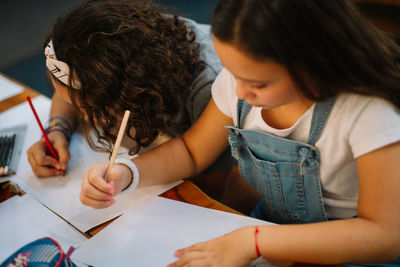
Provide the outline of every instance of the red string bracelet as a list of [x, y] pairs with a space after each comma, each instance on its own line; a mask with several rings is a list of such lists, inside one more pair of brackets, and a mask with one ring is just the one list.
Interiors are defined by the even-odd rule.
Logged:
[[258, 226], [256, 226], [255, 229], [255, 247], [257, 255], [258, 258], [259, 256], [260, 258], [261, 254], [259, 250], [257, 239], [257, 235], [259, 231]]

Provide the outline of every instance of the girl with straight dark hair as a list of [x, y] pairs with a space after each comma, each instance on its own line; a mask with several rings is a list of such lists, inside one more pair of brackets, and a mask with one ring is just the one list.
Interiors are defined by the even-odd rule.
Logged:
[[[180, 139], [175, 139], [153, 151], [132, 160], [140, 174], [139, 186], [175, 180], [190, 176], [203, 170], [230, 144], [233, 156], [237, 159], [241, 175], [260, 193], [260, 199], [251, 216], [280, 224], [242, 228], [215, 239], [193, 245], [175, 252], [178, 261], [168, 266], [244, 266], [257, 257], [293, 262], [304, 262], [317, 264], [376, 263], [380, 266], [397, 259], [400, 254], [400, 122], [400, 48], [392, 39], [372, 26], [349, 0], [221, 0], [216, 9], [212, 25], [216, 51], [225, 67], [214, 82], [212, 90], [212, 99], [199, 120]], [[102, 180], [107, 164], [93, 165], [85, 176], [81, 193], [81, 202], [96, 207], [106, 207], [118, 191]], [[113, 170], [113, 179], [118, 188], [126, 188], [134, 181], [139, 182], [139, 175], [133, 176], [125, 165], [117, 165]]]

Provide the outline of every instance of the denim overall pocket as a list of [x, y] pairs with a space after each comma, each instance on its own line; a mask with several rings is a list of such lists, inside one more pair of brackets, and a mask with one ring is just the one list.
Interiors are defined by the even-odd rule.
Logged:
[[257, 218], [277, 223], [302, 223], [322, 221], [327, 220], [324, 208], [323, 203], [320, 179], [320, 173], [319, 152], [317, 148], [311, 145], [284, 139], [261, 132], [249, 130], [245, 130], [233, 127], [226, 127], [229, 132], [229, 142], [231, 146], [232, 155], [237, 159], [241, 175], [259, 192], [261, 199], [252, 215]]
[[260, 193], [262, 197], [262, 202], [260, 204], [265, 212], [267, 209], [269, 214], [263, 214], [273, 221], [301, 222], [304, 218], [308, 217], [308, 211], [305, 199], [305, 194], [303, 178], [300, 173], [300, 164], [293, 162], [274, 162], [259, 158], [253, 154], [250, 148], [246, 147], [247, 158], [250, 159], [252, 167], [253, 177], [264, 177], [258, 180], [256, 187], [260, 188]]

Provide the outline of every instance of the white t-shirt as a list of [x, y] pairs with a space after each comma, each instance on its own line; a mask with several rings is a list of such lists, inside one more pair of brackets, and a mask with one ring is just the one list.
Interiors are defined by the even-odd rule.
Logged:
[[[321, 136], [315, 145], [320, 150], [321, 160], [321, 180], [324, 202], [328, 218], [349, 218], [357, 215], [358, 179], [357, 167], [355, 159], [360, 156], [400, 140], [400, 111], [388, 102], [380, 98], [350, 94], [344, 94], [339, 96], [333, 107], [330, 115]], [[313, 104], [293, 126], [287, 129], [276, 129], [268, 125], [261, 116], [261, 108], [253, 107], [245, 119], [243, 128], [246, 129], [262, 131], [280, 137], [302, 142], [307, 142], [314, 108]], [[232, 118], [237, 127], [237, 105], [238, 99], [235, 92], [236, 84], [234, 77], [224, 68], [215, 81], [212, 88], [212, 96], [218, 108], [226, 115]]]

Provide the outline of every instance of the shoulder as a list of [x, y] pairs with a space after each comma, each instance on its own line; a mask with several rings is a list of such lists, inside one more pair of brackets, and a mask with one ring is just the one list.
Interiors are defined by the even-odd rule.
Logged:
[[236, 84], [235, 80], [233, 76], [227, 69], [223, 68], [217, 77], [212, 87], [212, 96], [215, 103], [220, 110], [226, 115], [231, 118], [235, 118], [237, 103], [238, 99], [235, 92]]
[[381, 98], [372, 96], [365, 96], [354, 94], [344, 94], [338, 98], [334, 112], [336, 116], [336, 120], [342, 124], [346, 129], [348, 141], [352, 149], [355, 158], [374, 150], [385, 146], [400, 140], [400, 111], [389, 102]]
[[377, 126], [383, 126], [385, 125], [378, 122], [386, 123], [388, 121], [396, 123], [400, 119], [400, 115], [399, 110], [392, 104], [386, 100], [382, 98], [374, 96], [366, 96], [355, 94], [342, 94], [338, 99], [335, 107], [336, 111], [339, 115], [348, 117], [347, 121], [349, 121], [351, 127], [357, 124], [365, 124], [363, 123], [373, 124]]
[[386, 100], [378, 97], [372, 96], [367, 96], [355, 94], [346, 93], [340, 95], [337, 100], [333, 108], [332, 112], [332, 116], [347, 118], [345, 120], [346, 124], [350, 127], [354, 126], [354, 124], [360, 123], [365, 119], [372, 120], [374, 123], [381, 118], [388, 116], [388, 119], [398, 119], [399, 114], [399, 110]]
[[212, 87], [212, 92], [213, 96], [216, 95], [222, 95], [232, 97], [236, 97], [236, 100], [237, 99], [235, 91], [236, 86], [236, 82], [233, 76], [227, 69], [223, 68], [221, 72], [218, 75]]

